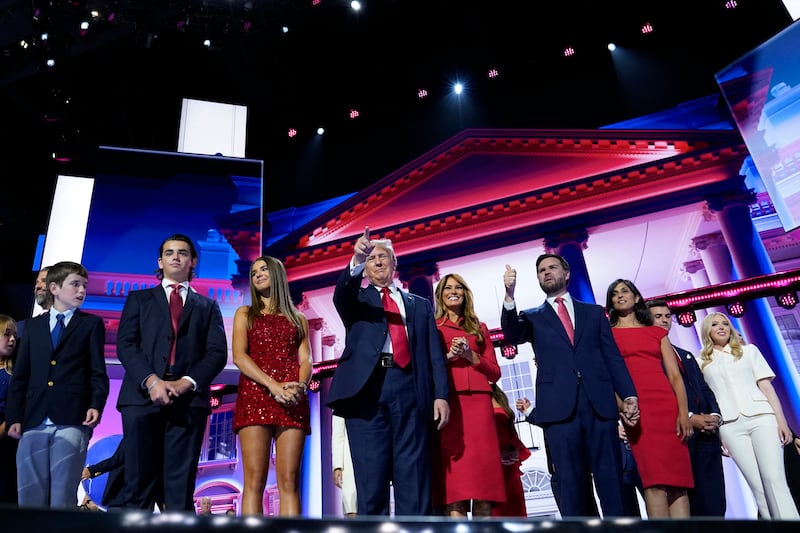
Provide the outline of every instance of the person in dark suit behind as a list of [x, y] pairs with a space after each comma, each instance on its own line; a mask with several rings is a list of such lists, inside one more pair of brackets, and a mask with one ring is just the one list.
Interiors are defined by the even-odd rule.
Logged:
[[[34, 298], [35, 304], [41, 308], [41, 312], [37, 312], [34, 308], [34, 312], [37, 316], [48, 311], [52, 305], [53, 297], [49, 290], [46, 282], [47, 274], [49, 267], [45, 266], [38, 271], [34, 286]], [[17, 322], [18, 328], [18, 339], [22, 336], [27, 319], [23, 319]]]
[[[122, 493], [125, 475], [124, 473], [125, 439], [123, 438], [119, 443], [113, 454], [107, 458], [96, 463], [83, 468], [81, 476], [81, 480], [93, 479], [106, 473], [108, 474], [105, 486], [101, 500], [101, 505], [107, 509], [112, 508], [118, 508], [123, 506]], [[164, 511], [163, 498], [160, 489], [158, 495], [156, 502], [160, 510]]]
[[[501, 318], [501, 325], [505, 340], [511, 344], [532, 343], [537, 365], [536, 390], [536, 424], [543, 428], [557, 480], [556, 501], [563, 518], [589, 516], [592, 510], [585, 479], [592, 473], [604, 517], [624, 516], [625, 511], [622, 499], [622, 469], [617, 424], [621, 411], [623, 422], [632, 427], [639, 419], [638, 399], [633, 383], [613, 338], [608, 320], [602, 306], [573, 300], [567, 291], [570, 274], [569, 265], [563, 257], [547, 253], [536, 258], [536, 269], [540, 286], [548, 299], [539, 307], [517, 313], [514, 298], [517, 272], [507, 264], [503, 279], [506, 292]], [[562, 308], [563, 319], [559, 318], [556, 308]]]
[[[353, 257], [337, 281], [333, 301], [347, 331], [345, 348], [329, 389], [326, 404], [345, 420], [353, 460], [359, 515], [389, 515], [390, 481], [394, 489], [396, 516], [432, 514], [430, 435], [433, 427], [440, 430], [449, 420], [448, 376], [430, 300], [398, 290], [393, 281], [397, 260], [390, 240], [371, 240], [368, 227], [355, 243]], [[388, 319], [382, 303], [381, 288], [388, 288], [399, 309], [402, 321], [394, 311]], [[402, 338], [389, 337], [392, 316], [406, 329], [395, 329]], [[411, 363], [403, 366], [402, 358], [406, 342], [410, 349]], [[369, 280], [369, 286], [362, 287], [363, 275]]]
[[[227, 342], [220, 308], [216, 302], [196, 292], [189, 287], [198, 259], [196, 248], [188, 236], [176, 234], [167, 238], [160, 246], [157, 256], [159, 285], [129, 293], [120, 317], [117, 339], [117, 355], [126, 371], [116, 406], [122, 415], [124, 437], [126, 441], [124, 462], [125, 466], [124, 507], [150, 510], [157, 501], [159, 487], [163, 487], [166, 510], [194, 511], [193, 495], [199, 457], [210, 407], [210, 384], [227, 363]], [[169, 301], [175, 290], [180, 317], [175, 329], [172, 324]]]
[[105, 507], [121, 507], [122, 503], [119, 499], [124, 482], [124, 437], [120, 441], [114, 453], [109, 457], [92, 465], [84, 467], [81, 474], [81, 481], [95, 478], [107, 472], [108, 474], [101, 501], [101, 505]]
[[19, 507], [75, 508], [77, 501], [77, 489], [93, 429], [100, 421], [109, 391], [109, 380], [106, 370], [104, 349], [105, 341], [105, 327], [102, 318], [78, 309], [87, 296], [88, 274], [84, 265], [66, 260], [53, 265], [47, 273], [47, 287], [54, 296], [50, 312], [29, 320], [20, 344], [10, 388], [7, 416], [10, 436], [20, 439], [17, 456], [18, 484]]
[[[693, 473], [695, 487], [688, 490], [690, 515], [695, 516], [724, 517], [726, 508], [725, 486], [721, 443], [718, 430], [721, 423], [720, 410], [713, 392], [706, 382], [696, 360], [688, 350], [672, 345], [680, 362], [679, 367], [687, 394], [690, 420], [695, 430], [693, 435], [687, 442]], [[672, 323], [672, 313], [666, 301], [658, 299], [646, 301], [655, 325], [670, 331]]]
[[789, 486], [791, 495], [796, 507], [800, 508], [800, 437], [792, 430], [792, 439], [790, 443], [784, 446], [784, 465], [787, 482]]

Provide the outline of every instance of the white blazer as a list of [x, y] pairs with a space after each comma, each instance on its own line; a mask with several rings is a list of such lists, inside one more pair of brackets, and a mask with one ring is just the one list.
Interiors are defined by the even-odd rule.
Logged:
[[736, 420], [741, 415], [751, 416], [761, 414], [774, 413], [766, 397], [756, 383], [762, 379], [773, 379], [775, 375], [759, 349], [753, 344], [742, 345], [743, 353], [741, 359], [736, 359], [730, 352], [730, 346], [726, 345], [722, 350], [714, 349], [712, 356], [712, 361], [702, 368], [705, 380], [715, 395], [720, 408], [722, 419], [726, 423]]
[[342, 469], [342, 491], [341, 495], [343, 511], [345, 514], [357, 512], [357, 501], [352, 459], [350, 453], [348, 437], [346, 431], [344, 418], [336, 415], [332, 415], [332, 434], [331, 439], [332, 461], [332, 470]]

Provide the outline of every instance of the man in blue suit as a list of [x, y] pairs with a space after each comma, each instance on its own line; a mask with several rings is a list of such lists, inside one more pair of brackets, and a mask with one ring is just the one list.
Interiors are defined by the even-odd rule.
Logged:
[[[617, 424], [621, 412], [623, 422], [632, 427], [639, 419], [638, 399], [633, 383], [613, 338], [607, 317], [602, 307], [572, 299], [567, 291], [570, 275], [569, 265], [563, 257], [553, 254], [542, 254], [536, 260], [537, 279], [548, 300], [540, 306], [517, 314], [514, 298], [516, 271], [507, 265], [503, 278], [506, 291], [501, 318], [501, 324], [505, 339], [510, 344], [532, 343], [537, 366], [536, 389], [536, 424], [543, 428], [553, 468], [558, 481], [554, 489], [556, 501], [563, 518], [592, 516], [592, 506], [586, 488], [586, 478], [592, 474], [604, 517], [624, 516], [625, 512], [622, 497], [622, 469]], [[559, 318], [559, 306], [564, 316]]]
[[[724, 518], [726, 510], [726, 501], [724, 475], [722, 460], [721, 443], [718, 430], [722, 421], [719, 407], [713, 392], [707, 384], [696, 360], [689, 351], [673, 345], [680, 362], [679, 366], [688, 397], [689, 417], [695, 431], [687, 443], [690, 455], [694, 480], [694, 489], [688, 490], [691, 516], [704, 516]], [[654, 324], [670, 331], [672, 323], [672, 314], [666, 300], [651, 300], [646, 302], [654, 320]]]
[[[345, 419], [353, 463], [359, 515], [389, 515], [390, 483], [394, 490], [395, 516], [407, 516], [432, 514], [430, 437], [433, 430], [443, 428], [449, 419], [448, 377], [445, 359], [435, 325], [431, 303], [427, 299], [399, 290], [393, 283], [397, 260], [390, 240], [371, 240], [368, 227], [355, 243], [353, 258], [338, 279], [333, 298], [334, 304], [347, 331], [345, 348], [333, 377], [325, 404]], [[399, 345], [406, 344], [406, 340], [392, 337], [387, 313], [382, 302], [381, 289], [389, 288], [388, 297], [395, 301], [405, 327], [397, 333], [406, 336], [411, 359], [409, 365], [401, 360]], [[362, 287], [362, 277], [367, 277], [369, 284]]]
[[[216, 302], [192, 290], [189, 284], [199, 257], [189, 236], [177, 234], [167, 238], [159, 247], [157, 276], [162, 282], [151, 288], [133, 291], [127, 297], [119, 322], [117, 338], [117, 355], [126, 371], [116, 405], [122, 416], [125, 445], [124, 460], [125, 469], [123, 497], [125, 507], [149, 510], [158, 502], [163, 487], [163, 502], [168, 511], [194, 511], [193, 498], [198, 462], [210, 408], [210, 385], [227, 363], [227, 342], [220, 308]], [[175, 328], [172, 322], [169, 302], [175, 291], [180, 317]]]

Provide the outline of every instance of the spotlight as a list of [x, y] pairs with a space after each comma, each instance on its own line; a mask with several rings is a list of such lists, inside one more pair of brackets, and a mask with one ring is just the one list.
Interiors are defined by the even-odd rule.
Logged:
[[616, 50], [616, 44], [612, 42], [607, 45], [608, 50], [612, 52]]
[[798, 302], [798, 298], [797, 293], [793, 291], [782, 293], [775, 296], [776, 301], [780, 307], [788, 310], [792, 309], [796, 306]]
[[501, 349], [501, 353], [503, 357], [510, 360], [515, 358], [518, 353], [518, 346], [510, 344], [504, 344]]
[[726, 309], [729, 315], [736, 318], [740, 318], [744, 315], [746, 311], [744, 301], [734, 301], [726, 305]]
[[318, 127], [317, 130], [317, 135], [321, 136], [325, 133], [325, 129], [322, 127]]
[[691, 327], [696, 321], [696, 313], [692, 310], [687, 310], [689, 311], [684, 311], [676, 315], [677, 322], [682, 326], [687, 327]]

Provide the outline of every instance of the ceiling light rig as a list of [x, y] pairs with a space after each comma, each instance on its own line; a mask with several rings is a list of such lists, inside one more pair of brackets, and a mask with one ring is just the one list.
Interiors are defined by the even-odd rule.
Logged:
[[[705, 309], [717, 306], [725, 306], [727, 312], [731, 317], [740, 318], [746, 313], [746, 301], [766, 297], [774, 297], [777, 304], [786, 309], [791, 309], [798, 304], [797, 291], [800, 287], [800, 269], [763, 275], [685, 291], [670, 295], [664, 295], [656, 298], [666, 300], [680, 324], [687, 326], [691, 325], [689, 314], [698, 309]], [[684, 321], [680, 318], [683, 313], [687, 314]]]

